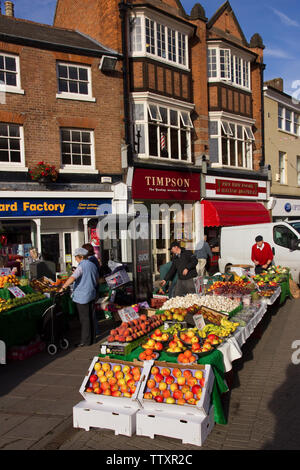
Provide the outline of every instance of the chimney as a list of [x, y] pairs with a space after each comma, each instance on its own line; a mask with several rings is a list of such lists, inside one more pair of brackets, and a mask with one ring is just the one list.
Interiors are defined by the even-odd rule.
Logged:
[[282, 92], [283, 90], [283, 79], [281, 78], [276, 78], [265, 82], [265, 85], [270, 86]]
[[14, 17], [14, 5], [12, 1], [6, 1], [4, 2], [5, 8], [5, 15], [7, 16]]

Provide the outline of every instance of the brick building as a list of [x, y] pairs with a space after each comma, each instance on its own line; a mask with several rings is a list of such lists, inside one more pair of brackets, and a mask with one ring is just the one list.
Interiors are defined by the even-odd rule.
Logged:
[[[45, 25], [14, 18], [11, 2], [5, 2], [6, 10], [0, 16], [0, 90], [1, 94], [0, 115], [0, 172], [1, 216], [2, 252], [13, 258], [21, 254], [31, 245], [35, 245], [45, 258], [55, 261], [57, 271], [64, 270], [67, 264], [72, 264], [74, 249], [89, 240], [97, 221], [95, 214], [105, 208], [109, 212], [113, 210], [122, 179], [121, 146], [124, 139], [124, 131], [122, 111], [123, 91], [120, 56], [117, 51], [104, 46], [99, 42], [78, 31]], [[55, 166], [59, 175], [55, 182], [42, 183], [31, 179], [29, 171], [41, 161]], [[103, 57], [117, 64], [111, 72], [99, 67]]]
[[[164, 203], [169, 209], [171, 221], [167, 230], [162, 216], [152, 215], [149, 233], [149, 246], [145, 241], [135, 244], [134, 254], [140, 288], [149, 284], [148, 274], [152, 269], [153, 279], [158, 278], [159, 266], [170, 260], [169, 245], [172, 240], [178, 238], [185, 241], [186, 246], [195, 247], [205, 231], [211, 237], [218, 237], [221, 225], [240, 224], [239, 214], [247, 214], [242, 223], [269, 220], [269, 215], [262, 203], [268, 196], [269, 176], [264, 163], [262, 90], [264, 65], [263, 60], [263, 44], [260, 36], [255, 34], [247, 41], [229, 2], [225, 2], [209, 21], [206, 17], [204, 8], [197, 2], [188, 16], [179, 0], [134, 0], [129, 3], [125, 0], [90, 1], [58, 0], [54, 20], [56, 26], [77, 29], [123, 54], [125, 141], [128, 146], [127, 165], [127, 182], [133, 202], [142, 202], [149, 210], [156, 203]], [[188, 203], [187, 222], [179, 232], [171, 214], [179, 218]], [[184, 191], [181, 186], [185, 180], [187, 187]]]

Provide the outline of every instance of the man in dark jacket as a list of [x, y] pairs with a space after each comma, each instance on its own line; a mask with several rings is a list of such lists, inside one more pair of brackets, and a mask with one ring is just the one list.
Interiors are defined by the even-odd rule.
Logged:
[[160, 282], [163, 287], [168, 281], [172, 280], [176, 273], [178, 274], [178, 279], [175, 287], [174, 296], [183, 296], [189, 293], [195, 293], [195, 288], [193, 278], [197, 277], [197, 273], [196, 268], [198, 261], [197, 259], [191, 251], [181, 247], [179, 241], [175, 241], [171, 243], [170, 251], [174, 256], [172, 264], [163, 281]]

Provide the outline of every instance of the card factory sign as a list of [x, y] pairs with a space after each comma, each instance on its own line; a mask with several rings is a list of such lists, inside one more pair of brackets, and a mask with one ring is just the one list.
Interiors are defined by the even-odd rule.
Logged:
[[111, 212], [111, 199], [74, 199], [70, 198], [60, 199], [53, 198], [43, 199], [37, 199], [7, 198], [0, 200], [0, 217], [49, 217], [53, 216], [57, 217], [68, 216], [87, 216], [102, 215], [103, 211]]
[[132, 186], [132, 199], [149, 199], [174, 200], [178, 201], [183, 200], [200, 200], [200, 178], [198, 173], [193, 173], [174, 171], [169, 171], [141, 169], [135, 169]]
[[228, 179], [217, 177], [211, 176], [207, 176], [205, 188], [206, 188], [205, 197], [210, 198], [223, 198], [221, 199], [229, 198], [250, 199], [254, 199], [267, 200], [267, 181], [259, 181], [236, 179]]

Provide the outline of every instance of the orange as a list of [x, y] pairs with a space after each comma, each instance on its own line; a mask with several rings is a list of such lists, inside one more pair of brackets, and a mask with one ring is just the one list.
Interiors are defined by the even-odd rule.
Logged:
[[185, 357], [190, 358], [192, 356], [192, 352], [189, 350], [187, 350], [183, 353]]
[[153, 354], [153, 350], [148, 348], [148, 349], [145, 350], [145, 354], [148, 356], [151, 356]]

